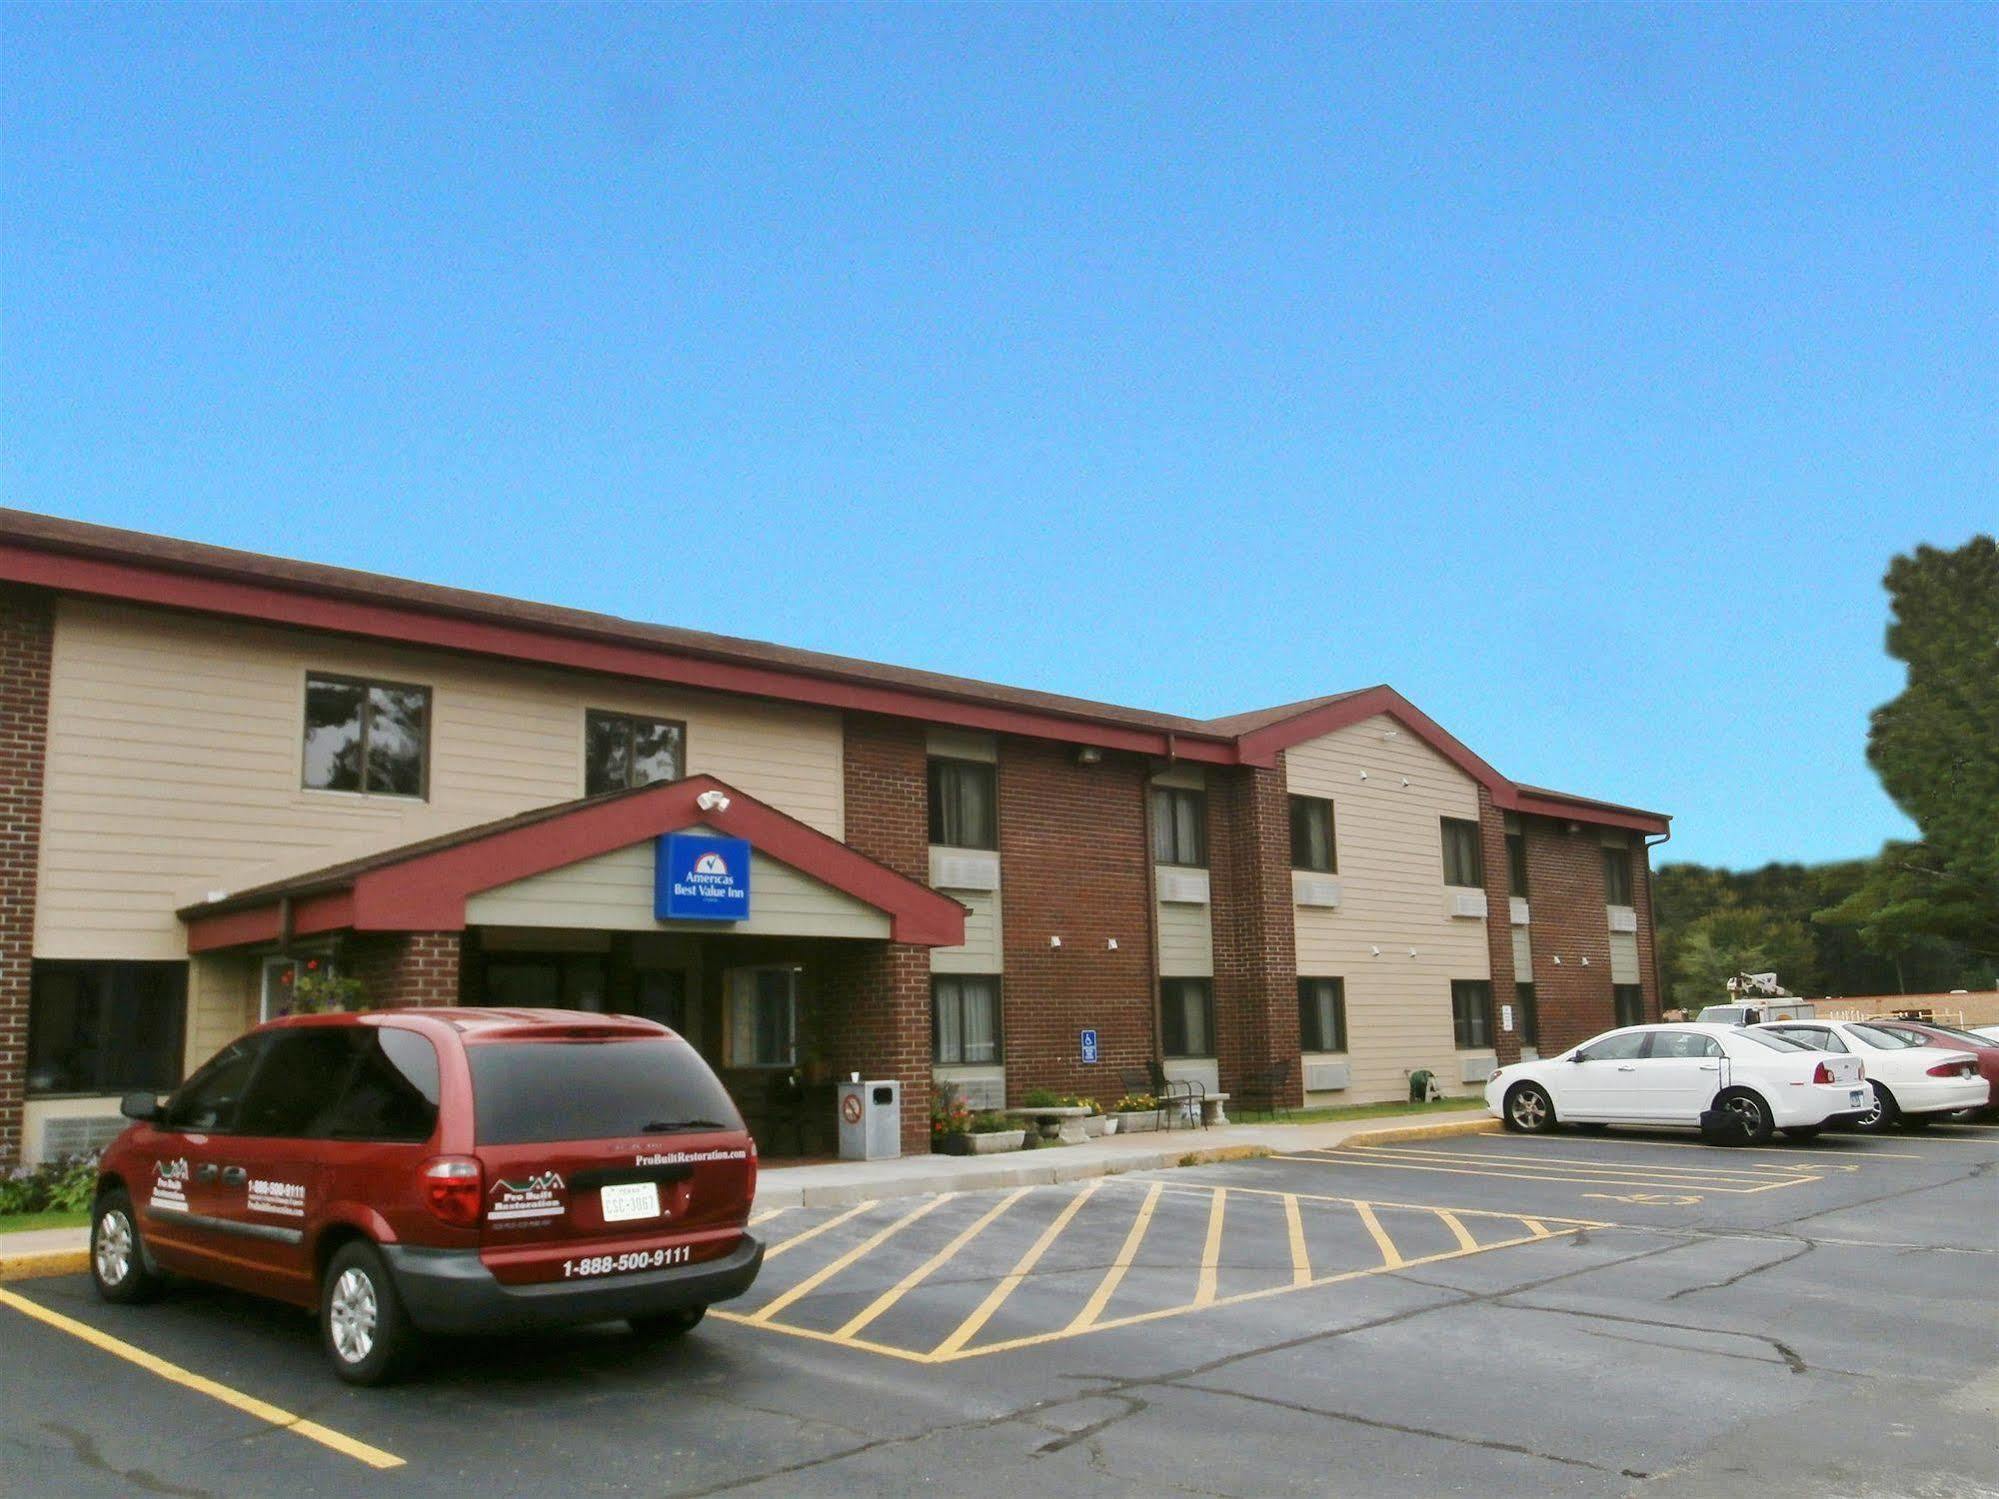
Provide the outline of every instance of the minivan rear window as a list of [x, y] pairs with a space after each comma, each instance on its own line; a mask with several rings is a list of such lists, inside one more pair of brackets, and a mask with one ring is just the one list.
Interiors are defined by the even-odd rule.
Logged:
[[493, 1042], [466, 1047], [473, 1082], [477, 1141], [481, 1145], [524, 1144], [744, 1128], [739, 1112], [717, 1078], [691, 1046], [677, 1039], [641, 1040]]

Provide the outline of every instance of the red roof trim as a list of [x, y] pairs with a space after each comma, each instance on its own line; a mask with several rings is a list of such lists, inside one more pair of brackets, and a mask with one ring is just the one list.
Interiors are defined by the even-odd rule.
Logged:
[[[573, 811], [360, 870], [339, 890], [297, 896], [291, 915], [293, 933], [301, 936], [339, 929], [362, 931], [462, 931], [468, 896], [699, 823], [748, 840], [758, 851], [886, 913], [892, 941], [923, 946], [956, 946], [964, 941], [965, 909], [958, 903], [710, 776], [702, 775], [628, 795], [581, 803]], [[191, 953], [279, 938], [285, 889], [279, 885], [245, 908], [222, 902], [183, 911]], [[711, 790], [730, 798], [725, 810], [702, 811], [696, 800]]]

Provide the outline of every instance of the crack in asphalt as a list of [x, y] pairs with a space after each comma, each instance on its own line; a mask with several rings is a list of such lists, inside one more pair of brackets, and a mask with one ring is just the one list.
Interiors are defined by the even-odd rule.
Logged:
[[1533, 1312], [1711, 1335], [1749, 1339], [1765, 1343], [1775, 1350], [1794, 1374], [1805, 1374], [1810, 1371], [1803, 1358], [1785, 1342], [1770, 1335], [1734, 1329], [1715, 1328], [1641, 1318], [1612, 1313], [1526, 1303], [1507, 1305], [1513, 1293], [1505, 1293], [1491, 1299], [1493, 1305], [1503, 1310]]
[[210, 1490], [175, 1484], [160, 1478], [143, 1468], [119, 1469], [104, 1457], [95, 1438], [74, 1428], [52, 1421], [41, 1421], [42, 1428], [69, 1445], [77, 1461], [85, 1466], [131, 1484], [149, 1493], [177, 1496], [181, 1499], [214, 1499]]
[[1817, 1243], [1809, 1239], [1803, 1239], [1794, 1251], [1776, 1259], [1752, 1266], [1717, 1281], [1685, 1287], [1664, 1298], [1670, 1302], [1694, 1294], [1725, 1289], [1736, 1285], [1752, 1276], [1791, 1264], [1805, 1257], [1818, 1247]]

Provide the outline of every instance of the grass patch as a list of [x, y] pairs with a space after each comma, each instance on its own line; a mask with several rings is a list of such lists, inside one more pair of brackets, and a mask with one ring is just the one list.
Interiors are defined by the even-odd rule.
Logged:
[[16, 1214], [0, 1214], [0, 1233], [6, 1233], [45, 1229], [84, 1227], [90, 1223], [89, 1211], [42, 1211]]
[[1280, 1118], [1277, 1122], [1296, 1123], [1311, 1123], [1460, 1112], [1484, 1109], [1484, 1098], [1476, 1096], [1464, 1096], [1422, 1103], [1398, 1102], [1300, 1109]]

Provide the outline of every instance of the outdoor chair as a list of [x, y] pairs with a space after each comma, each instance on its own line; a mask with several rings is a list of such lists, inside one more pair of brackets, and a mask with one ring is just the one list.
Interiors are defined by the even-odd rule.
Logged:
[[1297, 1059], [1286, 1059], [1246, 1075], [1243, 1088], [1244, 1101], [1235, 1107], [1235, 1112], [1239, 1117], [1252, 1113], [1259, 1113], [1270, 1119], [1290, 1115], [1298, 1095], [1290, 1082]]
[[1170, 1110], [1179, 1111], [1184, 1118], [1205, 1128], [1206, 1111], [1204, 1105], [1207, 1090], [1202, 1082], [1192, 1079], [1169, 1079], [1159, 1059], [1151, 1059], [1147, 1065], [1148, 1088], [1160, 1103], [1163, 1117]]

